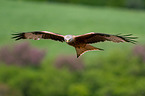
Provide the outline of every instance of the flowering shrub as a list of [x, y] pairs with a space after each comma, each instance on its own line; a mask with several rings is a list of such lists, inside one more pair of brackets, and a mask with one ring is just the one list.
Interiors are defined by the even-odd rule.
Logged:
[[68, 67], [70, 71], [75, 71], [84, 69], [84, 64], [81, 59], [77, 58], [75, 57], [77, 56], [64, 56], [60, 55], [62, 56], [58, 56], [55, 63], [55, 66], [58, 68]]
[[27, 65], [38, 66], [44, 57], [45, 56], [45, 52], [44, 50], [40, 50], [37, 48], [32, 47], [27, 43], [20, 43], [22, 44], [18, 44], [13, 47], [5, 46], [0, 49], [0, 61], [1, 61], [9, 65], [14, 64], [25, 66]]
[[5, 84], [1, 83], [0, 84], [0, 96], [23, 96], [20, 92], [11, 88], [9, 88], [11, 87]]
[[145, 46], [141, 45], [138, 45], [133, 48], [133, 53], [138, 56], [141, 60], [142, 61], [144, 61], [145, 63]]

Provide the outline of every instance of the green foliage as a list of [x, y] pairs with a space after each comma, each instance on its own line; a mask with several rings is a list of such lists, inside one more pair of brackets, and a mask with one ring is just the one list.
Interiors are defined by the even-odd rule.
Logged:
[[[118, 1], [114, 0], [30, 0], [33, 1], [43, 1], [47, 2], [45, 1], [56, 2], [70, 3], [75, 4], [82, 4], [94, 6], [104, 6], [117, 7], [132, 8], [137, 9], [141, 9], [145, 8], [145, 3], [144, 5], [145, 1], [143, 0], [116, 0]], [[29, 0], [21, 0], [23, 1], [31, 1]], [[20, 1], [20, 0], [16, 0], [19, 1]]]
[[[63, 69], [59, 70], [56, 69], [50, 65], [50, 62], [46, 61], [44, 63], [39, 69], [34, 69], [30, 67], [25, 67], [25, 68], [13, 66], [7, 66], [1, 65], [0, 70], [0, 82], [7, 84], [13, 88], [11, 89], [16, 89], [18, 93], [19, 92], [25, 96], [46, 96], [50, 95], [57, 96], [90, 96], [97, 95], [102, 96], [107, 95], [116, 96], [125, 96], [123, 95], [131, 96], [136, 95], [143, 96], [145, 95], [144, 91], [145, 87], [144, 79], [145, 81], [145, 74], [143, 73], [145, 69], [145, 63], [138, 63], [140, 62], [138, 58], [136, 58], [127, 52], [126, 52], [119, 50], [117, 51], [108, 53], [111, 55], [107, 56], [103, 56], [100, 58], [96, 58], [96, 62], [94, 66], [93, 62], [92, 62], [87, 66], [83, 72], [82, 71], [72, 72], [68, 70]], [[115, 55], [120, 54], [117, 56]]]
[[0, 96], [23, 96], [19, 91], [12, 89], [11, 88], [11, 87], [5, 84], [1, 83], [0, 84]]
[[[7, 66], [1, 65], [0, 72], [0, 81], [5, 83], [12, 87], [13, 88], [18, 90], [25, 96], [46, 96], [51, 95], [56, 96], [60, 95], [65, 96], [63, 95], [67, 93], [64, 93], [66, 87], [70, 82], [72, 77], [67, 74], [68, 73], [67, 71], [61, 72], [58, 71], [53, 68], [47, 68], [47, 70], [43, 69], [36, 69], [28, 68], [24, 68], [13, 66]], [[8, 70], [5, 70], [6, 69]], [[6, 76], [8, 77], [5, 77]]]
[[68, 96], [90, 96], [89, 90], [87, 86], [84, 85], [86, 84], [73, 84], [71, 85], [70, 86], [68, 92]]
[[112, 7], [125, 7], [125, 5], [124, 5], [126, 0], [116, 0], [118, 1], [114, 0], [107, 0], [106, 4], [107, 3], [106, 5]]

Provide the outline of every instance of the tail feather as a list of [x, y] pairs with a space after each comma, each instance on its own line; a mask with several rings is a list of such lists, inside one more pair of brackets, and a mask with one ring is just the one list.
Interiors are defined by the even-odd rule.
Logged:
[[97, 48], [92, 46], [88, 44], [84, 47], [76, 47], [77, 57], [77, 58], [83, 54], [88, 51], [98, 50], [102, 50], [104, 49]]

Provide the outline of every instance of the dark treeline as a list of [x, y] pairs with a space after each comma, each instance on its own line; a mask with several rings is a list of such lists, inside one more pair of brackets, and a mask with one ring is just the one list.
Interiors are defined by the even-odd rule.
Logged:
[[[145, 7], [145, 0], [30, 0], [33, 1], [43, 1], [58, 2], [66, 3], [77, 4], [85, 5], [98, 6], [102, 6], [117, 7], [127, 8], [138, 9], [144, 9]], [[31, 1], [29, 0], [23, 0], [26, 1]]]

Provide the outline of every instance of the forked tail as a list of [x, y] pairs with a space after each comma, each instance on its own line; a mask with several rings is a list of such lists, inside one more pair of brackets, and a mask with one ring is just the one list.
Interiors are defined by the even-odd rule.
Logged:
[[98, 50], [102, 50], [104, 49], [97, 48], [92, 46], [88, 44], [84, 47], [77, 47], [75, 48], [77, 53], [77, 58], [84, 53], [88, 51]]

